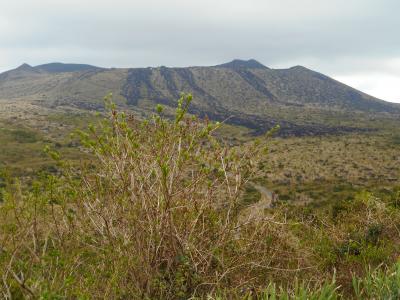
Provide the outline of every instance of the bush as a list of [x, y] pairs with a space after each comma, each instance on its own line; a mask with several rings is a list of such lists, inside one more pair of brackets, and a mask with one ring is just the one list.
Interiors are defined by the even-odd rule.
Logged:
[[16, 141], [20, 143], [34, 143], [38, 141], [38, 138], [36, 133], [30, 131], [19, 129], [11, 131], [12, 136], [14, 139]]
[[216, 290], [259, 289], [274, 274], [284, 274], [286, 269], [301, 268], [305, 263], [301, 255], [294, 255], [297, 246], [290, 242], [281, 224], [240, 218], [239, 206], [247, 183], [257, 175], [258, 162], [265, 152], [265, 147], [257, 140], [247, 147], [227, 148], [212, 136], [219, 125], [185, 115], [192, 97], [185, 96], [180, 99], [174, 120], [164, 119], [161, 106], [157, 106], [158, 113], [148, 120], [139, 121], [120, 113], [109, 103], [110, 116], [97, 127], [91, 125], [88, 132], [78, 132], [86, 152], [92, 153], [93, 160], [89, 165], [76, 168], [61, 160], [58, 153], [47, 149], [48, 153], [57, 161], [62, 175], [47, 175], [33, 185], [31, 192], [22, 192], [18, 184], [8, 188], [3, 206], [0, 211], [5, 242], [0, 262], [3, 271], [4, 293], [36, 297], [58, 298], [185, 298], [204, 295]]

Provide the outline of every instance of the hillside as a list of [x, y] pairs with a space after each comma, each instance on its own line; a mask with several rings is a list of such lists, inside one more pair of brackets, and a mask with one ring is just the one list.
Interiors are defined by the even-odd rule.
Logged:
[[235, 60], [228, 63], [207, 67], [167, 68], [168, 67], [146, 68], [106, 69], [88, 65], [54, 63], [33, 67], [25, 64], [16, 69], [0, 74], [0, 99], [24, 101], [51, 108], [70, 107], [81, 109], [102, 110], [102, 99], [105, 94], [112, 92], [117, 102], [130, 110], [146, 114], [154, 107], [155, 103], [161, 103], [173, 108], [181, 92], [191, 92], [195, 98], [190, 112], [221, 121], [227, 119], [228, 123], [245, 126], [258, 132], [262, 132], [279, 123], [282, 128], [281, 135], [311, 135], [359, 130], [365, 130], [372, 127], [364, 123], [372, 118], [396, 119], [400, 111], [400, 106], [374, 98], [317, 72], [298, 66], [287, 69], [271, 69], [254, 60]]

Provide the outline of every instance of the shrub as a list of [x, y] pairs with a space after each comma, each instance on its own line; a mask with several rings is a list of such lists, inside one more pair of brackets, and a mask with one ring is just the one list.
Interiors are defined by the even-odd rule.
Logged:
[[16, 141], [20, 143], [34, 143], [38, 141], [38, 139], [37, 134], [31, 131], [19, 129], [11, 131], [12, 136], [14, 139]]
[[257, 175], [258, 162], [265, 153], [265, 148], [259, 140], [242, 147], [229, 148], [214, 138], [213, 133], [219, 125], [185, 115], [192, 96], [183, 96], [179, 101], [174, 121], [164, 118], [161, 105], [157, 107], [158, 113], [148, 120], [140, 121], [117, 112], [113, 104], [107, 103], [111, 115], [98, 126], [89, 126], [89, 132], [78, 132], [86, 152], [92, 153], [93, 161], [76, 169], [60, 159], [59, 153], [46, 149], [57, 162], [62, 175], [47, 175], [33, 185], [31, 192], [23, 191], [18, 183], [6, 189], [5, 204], [1, 208], [3, 250], [0, 263], [3, 273], [3, 290], [5, 294], [49, 298], [186, 298], [197, 295], [201, 296], [217, 290], [259, 289], [274, 274], [281, 274], [282, 280], [287, 274], [286, 269], [300, 269], [306, 264], [304, 255], [294, 255], [297, 245], [292, 243], [279, 223], [240, 218], [239, 206], [247, 183]]

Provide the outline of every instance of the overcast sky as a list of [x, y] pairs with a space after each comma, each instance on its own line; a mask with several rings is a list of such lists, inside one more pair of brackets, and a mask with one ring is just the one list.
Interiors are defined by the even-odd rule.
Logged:
[[124, 67], [214, 65], [237, 58], [246, 59], [253, 58], [272, 68], [284, 68], [296, 65], [302, 65], [326, 74], [379, 98], [400, 103], [400, 0], [144, 0], [0, 0], [0, 72], [16, 67], [24, 62], [34, 65], [56, 61], [86, 63], [107, 67]]

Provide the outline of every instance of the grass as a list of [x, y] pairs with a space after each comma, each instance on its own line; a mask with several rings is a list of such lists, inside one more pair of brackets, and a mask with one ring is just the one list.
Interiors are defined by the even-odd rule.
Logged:
[[21, 119], [0, 119], [0, 168], [7, 169], [16, 176], [25, 178], [30, 180], [35, 177], [38, 172], [54, 167], [54, 162], [45, 154], [43, 150], [47, 145], [56, 148], [65, 157], [78, 163], [86, 159], [86, 155], [80, 152], [77, 148], [77, 144], [73, 142], [69, 136], [76, 129], [86, 128], [88, 124], [100, 118], [92, 114], [84, 113], [52, 113], [41, 119], [37, 116], [37, 124], [33, 123], [29, 123], [26, 119], [31, 118], [31, 122], [35, 119], [35, 116], [25, 116]]
[[391, 134], [384, 131], [376, 134], [355, 134], [335, 136], [276, 139], [270, 146], [270, 153], [264, 167], [266, 175], [259, 179], [270, 188], [277, 191], [281, 200], [289, 201], [300, 204], [322, 205], [353, 198], [356, 193], [365, 189], [376, 191], [385, 187], [390, 189], [400, 184], [400, 178], [399, 149]]

